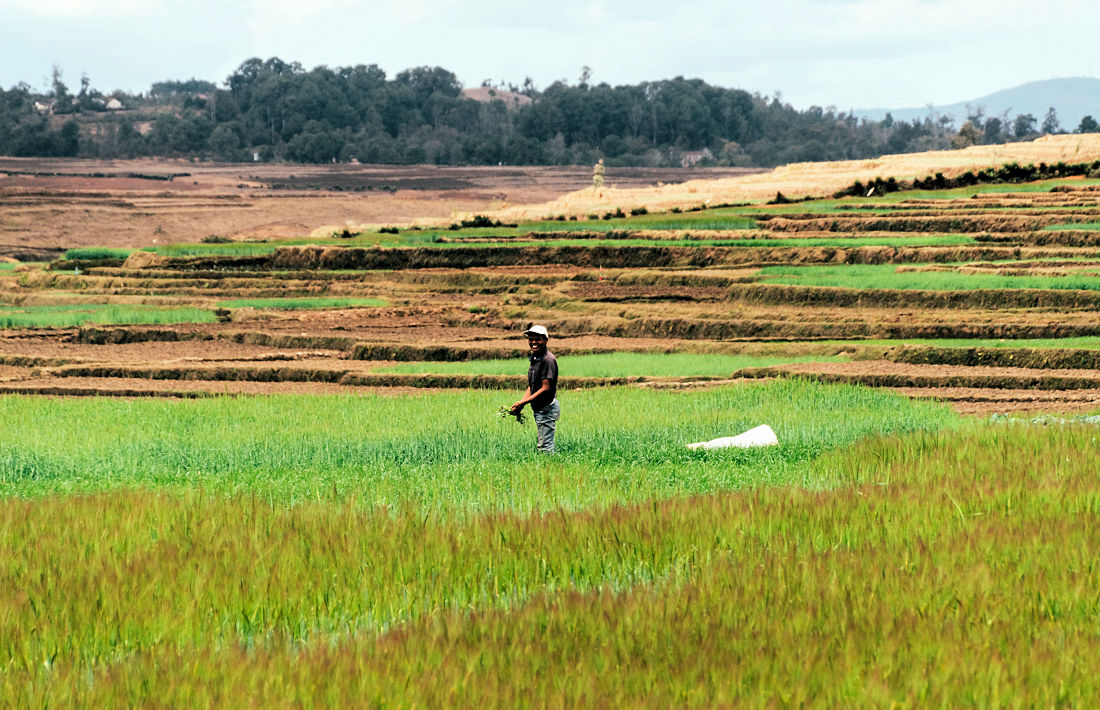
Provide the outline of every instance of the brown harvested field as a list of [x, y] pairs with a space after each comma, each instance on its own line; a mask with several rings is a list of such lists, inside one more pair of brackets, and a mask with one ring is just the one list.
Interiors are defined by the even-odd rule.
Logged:
[[[378, 369], [393, 362], [460, 361], [523, 357], [522, 329], [533, 320], [549, 326], [560, 356], [615, 352], [743, 354], [793, 358], [844, 357], [843, 362], [807, 362], [741, 370], [739, 380], [795, 376], [892, 388], [912, 396], [945, 399], [962, 412], [1031, 411], [1086, 412], [1100, 408], [1096, 351], [1066, 348], [897, 347], [919, 340], [1100, 337], [1100, 289], [1002, 286], [979, 289], [902, 289], [773, 284], [760, 276], [767, 266], [884, 266], [899, 277], [1024, 277], [1089, 280], [1100, 273], [1100, 232], [1088, 229], [1045, 231], [1048, 226], [1100, 221], [1100, 190], [1073, 178], [1053, 190], [944, 199], [846, 200], [827, 214], [789, 207], [753, 211], [757, 229], [616, 228], [616, 237], [645, 240], [645, 244], [607, 245], [607, 232], [558, 230], [506, 237], [448, 232], [442, 246], [352, 248], [335, 239], [318, 246], [282, 248], [261, 256], [163, 257], [0, 270], [0, 308], [60, 309], [85, 304], [195, 308], [219, 313], [224, 323], [0, 329], [0, 391], [46, 394], [191, 397], [206, 394], [417, 392], [440, 388], [515, 388], [514, 378], [484, 375], [393, 375]], [[792, 166], [754, 175], [718, 171], [608, 170], [611, 188], [593, 196], [588, 168], [474, 168], [224, 165], [163, 161], [93, 162], [0, 160], [0, 252], [47, 258], [71, 246], [136, 246], [199, 240], [214, 233], [245, 241], [297, 237], [368, 225], [445, 223], [464, 214], [493, 212], [507, 219], [552, 214], [545, 202], [583, 212], [603, 206], [629, 208], [636, 197], [651, 210], [706, 202], [762, 201], [780, 190], [788, 194], [828, 194], [854, 179], [958, 171], [1010, 161], [1100, 159], [1100, 137], [1058, 136], [1026, 144], [844, 163]], [[382, 298], [383, 306], [286, 311], [219, 304], [242, 298]], [[564, 388], [627, 384], [650, 387], [700, 387], [728, 381], [733, 372], [707, 377], [562, 378]], [[805, 239], [861, 239], [900, 240], [889, 246], [803, 246]], [[665, 246], [662, 241], [689, 239], [745, 239], [749, 246]], [[965, 244], [907, 246], [906, 239], [969, 234]], [[786, 246], [750, 246], [756, 238], [781, 239]], [[716, 179], [655, 187], [704, 174]], [[542, 242], [565, 239], [576, 246], [547, 246]]]
[[[0, 254], [44, 254], [79, 246], [135, 247], [182, 242], [196, 242], [213, 234], [242, 240], [301, 237], [340, 229], [421, 221], [447, 223], [460, 214], [487, 212], [512, 205], [543, 202], [591, 183], [591, 169], [580, 167], [486, 167], [224, 164], [162, 160], [110, 161], [0, 158]], [[678, 182], [694, 176], [720, 177], [755, 172], [747, 169], [680, 169], [610, 168], [607, 175], [618, 184], [632, 187], [653, 186], [660, 182]]]

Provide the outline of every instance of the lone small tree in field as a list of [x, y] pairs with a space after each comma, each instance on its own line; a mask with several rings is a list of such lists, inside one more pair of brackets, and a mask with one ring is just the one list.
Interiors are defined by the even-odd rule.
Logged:
[[1056, 134], [1061, 132], [1056, 110], [1052, 105], [1048, 110], [1041, 127], [1041, 132], [1045, 135]]
[[597, 191], [603, 188], [605, 183], [605, 171], [603, 158], [600, 158], [593, 168], [593, 189]]

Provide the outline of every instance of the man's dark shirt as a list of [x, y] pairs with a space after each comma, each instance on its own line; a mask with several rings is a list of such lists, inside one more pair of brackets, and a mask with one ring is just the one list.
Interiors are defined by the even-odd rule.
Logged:
[[549, 380], [550, 384], [548, 391], [541, 395], [530, 403], [533, 410], [541, 410], [555, 400], [558, 375], [558, 366], [556, 357], [546, 349], [545, 354], [537, 356], [533, 354], [529, 356], [530, 362], [528, 374], [528, 385], [532, 394], [541, 389], [543, 380]]

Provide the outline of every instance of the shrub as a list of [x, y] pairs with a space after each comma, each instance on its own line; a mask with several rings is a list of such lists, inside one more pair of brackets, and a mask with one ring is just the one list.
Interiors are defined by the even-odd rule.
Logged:
[[487, 216], [483, 215], [476, 215], [467, 219], [463, 219], [459, 224], [451, 224], [449, 228], [452, 232], [460, 229], [475, 228], [510, 227], [517, 227], [515, 223], [509, 224], [503, 223], [498, 220], [493, 220]]

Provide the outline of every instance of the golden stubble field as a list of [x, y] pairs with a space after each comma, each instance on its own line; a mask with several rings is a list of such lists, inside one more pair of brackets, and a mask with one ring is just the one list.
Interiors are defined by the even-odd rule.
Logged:
[[561, 214], [580, 215], [620, 207], [625, 210], [637, 206], [645, 206], [652, 211], [702, 204], [761, 202], [772, 199], [778, 191], [791, 198], [827, 196], [852, 184], [855, 180], [866, 181], [875, 177], [909, 179], [942, 172], [948, 177], [972, 170], [1014, 162], [1022, 164], [1091, 162], [1100, 158], [1100, 134], [1044, 136], [1034, 141], [971, 147], [966, 149], [883, 156], [875, 159], [789, 164], [770, 171], [749, 175], [712, 179], [704, 178], [656, 187], [632, 187], [616, 183], [602, 190], [583, 189], [542, 204], [510, 206], [497, 213], [502, 220], [535, 219]]

